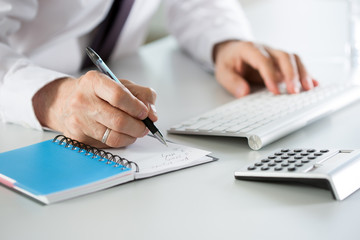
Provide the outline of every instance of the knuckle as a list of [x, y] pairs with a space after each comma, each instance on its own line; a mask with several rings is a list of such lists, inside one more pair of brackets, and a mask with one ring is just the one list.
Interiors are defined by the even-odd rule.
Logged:
[[109, 99], [109, 100], [117, 106], [126, 101], [127, 97], [127, 95], [124, 91], [120, 90], [121, 91], [114, 91], [110, 94]]
[[281, 51], [278, 51], [277, 54], [281, 60], [282, 59], [289, 61], [291, 59], [291, 55], [289, 53]]
[[150, 88], [145, 88], [144, 91], [144, 95], [147, 100], [151, 102], [154, 102], [157, 96], [157, 95], [154, 89]]
[[156, 100], [157, 96], [157, 95], [156, 91], [152, 88], [150, 88], [151, 95], [154, 100]]
[[84, 76], [83, 74], [83, 78], [96, 79], [98, 76], [99, 72], [98, 72], [94, 70], [89, 70], [91, 71], [86, 72]]
[[242, 41], [241, 44], [248, 47], [256, 47], [256, 44], [254, 42], [250, 41]]
[[69, 108], [72, 109], [76, 109], [80, 107], [84, 102], [85, 104], [86, 99], [84, 95], [80, 92], [77, 92], [77, 93], [73, 95], [71, 99], [69, 99], [68, 104], [69, 104]]

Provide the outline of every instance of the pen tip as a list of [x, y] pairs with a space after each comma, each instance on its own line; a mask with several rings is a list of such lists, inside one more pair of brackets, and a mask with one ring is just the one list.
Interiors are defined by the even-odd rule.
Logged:
[[155, 131], [154, 135], [161, 143], [168, 147], [168, 146], [165, 139], [164, 138], [161, 134], [162, 133], [156, 132]]

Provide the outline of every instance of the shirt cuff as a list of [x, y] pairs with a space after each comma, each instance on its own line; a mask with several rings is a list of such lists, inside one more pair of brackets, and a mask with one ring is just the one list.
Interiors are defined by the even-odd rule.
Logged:
[[213, 52], [215, 45], [219, 43], [231, 40], [254, 41], [254, 38], [249, 24], [246, 18], [243, 18], [240, 22], [240, 20], [236, 18], [232, 18], [231, 14], [226, 16], [226, 14], [223, 16], [219, 16], [214, 19], [213, 18], [211, 30], [204, 33], [204, 37], [202, 39], [203, 42], [198, 45], [200, 49], [199, 54], [199, 60], [207, 69], [212, 70], [214, 69]]
[[54, 71], [30, 64], [25, 60], [20, 60], [15, 64], [14, 64], [4, 77], [2, 85], [0, 88], [0, 119], [5, 122], [19, 124], [23, 126], [40, 130], [44, 130], [42, 127], [35, 114], [32, 102], [33, 96], [44, 86], [54, 80], [61, 78], [68, 77], [66, 74]]

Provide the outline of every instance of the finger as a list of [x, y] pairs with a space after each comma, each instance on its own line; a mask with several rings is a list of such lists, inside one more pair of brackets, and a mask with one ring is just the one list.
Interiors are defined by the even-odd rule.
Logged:
[[[100, 143], [107, 145], [105, 146], [107, 146], [115, 148], [127, 146], [135, 142], [137, 138], [124, 134], [117, 132], [114, 130], [110, 129], [107, 139], [103, 139], [106, 141]], [[107, 128], [104, 127], [104, 133], [103, 133], [104, 135], [107, 129]]]
[[319, 85], [319, 82], [313, 78], [312, 77], [312, 81], [315, 88], [316, 87]]
[[[108, 136], [103, 139], [104, 135], [108, 128], [104, 127], [106, 126], [99, 125], [98, 129], [99, 133], [97, 137], [93, 138], [92, 138], [85, 134], [86, 138], [82, 142], [86, 142], [92, 146], [99, 148], [106, 148], [110, 147], [115, 148], [127, 146], [135, 142], [137, 138], [124, 134], [114, 131], [116, 130], [109, 129], [109, 131]], [[102, 140], [106, 140], [103, 143]]]
[[234, 96], [238, 98], [242, 97], [250, 93], [250, 87], [246, 80], [244, 79], [236, 72], [231, 68], [223, 66], [217, 68], [215, 73], [217, 79], [222, 86]]
[[245, 43], [240, 50], [244, 54], [240, 57], [253, 68], [258, 71], [268, 89], [275, 94], [280, 94], [279, 90], [277, 86], [277, 71], [273, 62], [272, 58], [263, 46], [259, 45], [255, 45], [252, 43]]
[[300, 80], [299, 73], [296, 60], [294, 55], [293, 54], [289, 54], [285, 52], [277, 50], [268, 49], [269, 54], [271, 55], [276, 62], [277, 65], [280, 71], [280, 75], [282, 76], [284, 81], [286, 85], [287, 91], [289, 93], [296, 93], [300, 92]]
[[[80, 141], [85, 142], [93, 146], [97, 147], [101, 147], [101, 148], [109, 146], [110, 147], [121, 147], [129, 145], [133, 143], [138, 138], [122, 133], [123, 132], [118, 132], [110, 128], [109, 127], [110, 133], [109, 131], [107, 138], [105, 135], [104, 137], [106, 130], [109, 128], [95, 121], [92, 121], [88, 126], [90, 127], [86, 127], [81, 130], [82, 134], [76, 137], [76, 139], [80, 139]], [[101, 141], [106, 140], [103, 142]]]
[[89, 71], [83, 78], [90, 78], [93, 82], [93, 90], [98, 97], [108, 102], [113, 106], [118, 108], [132, 116], [141, 119], [145, 119], [148, 115], [148, 110], [145, 104], [135, 97], [124, 85], [116, 83], [111, 79], [105, 75], [96, 71]]
[[[97, 113], [92, 116], [95, 121], [117, 132], [136, 138], [145, 136], [149, 132], [143, 122], [114, 107], [103, 101], [103, 102], [98, 104], [97, 109]], [[95, 136], [99, 136], [96, 133]]]
[[118, 109], [113, 107], [105, 101], [99, 99], [92, 104], [91, 109], [86, 110], [86, 114], [76, 114], [67, 120], [65, 135], [82, 142], [99, 147], [105, 147], [106, 145], [102, 145], [101, 142], [105, 132], [106, 128], [113, 129], [113, 133], [107, 137], [111, 139], [106, 141], [108, 146], [115, 147], [125, 146], [133, 143], [135, 138], [145, 136], [148, 132], [144, 124], [139, 120], [132, 117]]
[[155, 103], [157, 96], [157, 95], [154, 89], [147, 87], [141, 86], [133, 83], [133, 82], [126, 80], [121, 80], [121, 81], [127, 89], [128, 88], [133, 95], [140, 100], [147, 106], [149, 110], [148, 117], [154, 122], [158, 120], [157, 111], [156, 113]]
[[305, 90], [309, 90], [313, 88], [319, 84], [308, 74], [308, 73], [305, 67], [299, 57], [295, 53], [294, 57], [298, 68], [299, 69], [300, 81], [302, 85], [302, 86]]

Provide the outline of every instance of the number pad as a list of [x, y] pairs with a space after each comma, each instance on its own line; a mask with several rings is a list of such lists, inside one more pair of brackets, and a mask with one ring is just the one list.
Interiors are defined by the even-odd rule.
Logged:
[[283, 171], [290, 172], [303, 172], [308, 169], [313, 167], [313, 165], [318, 164], [325, 160], [337, 152], [327, 149], [322, 149], [318, 150], [314, 149], [303, 149], [297, 148], [295, 149], [282, 149], [266, 157], [261, 159], [248, 167], [247, 170], [250, 171], [274, 171], [279, 172]]

